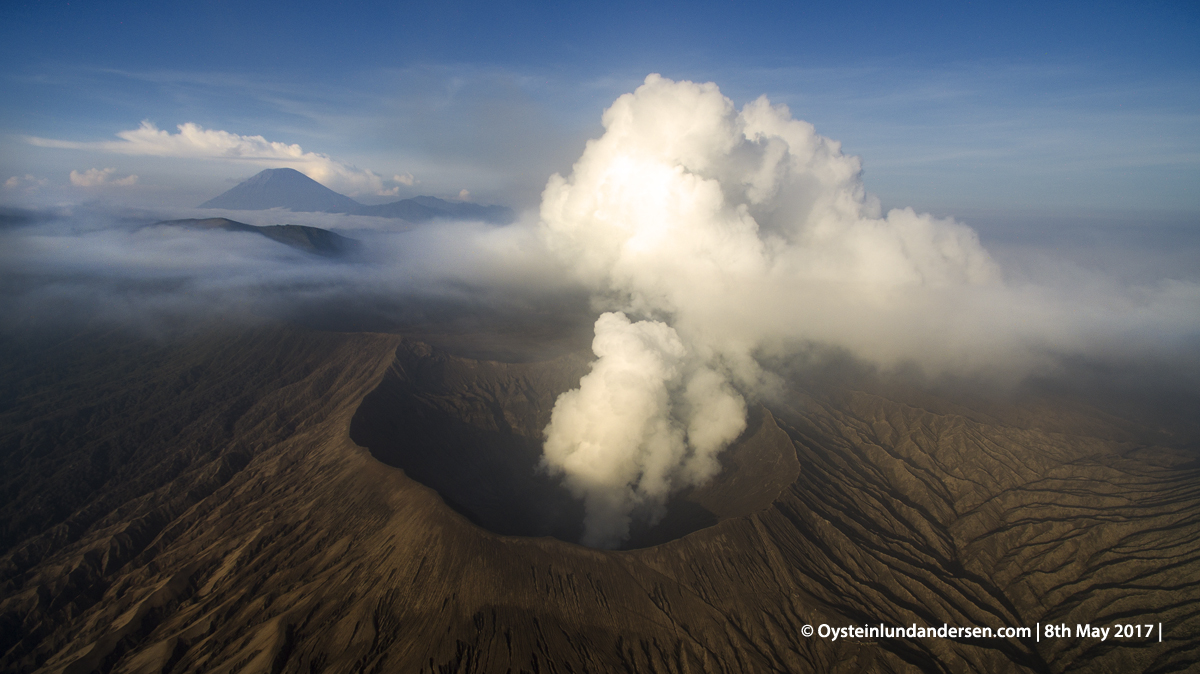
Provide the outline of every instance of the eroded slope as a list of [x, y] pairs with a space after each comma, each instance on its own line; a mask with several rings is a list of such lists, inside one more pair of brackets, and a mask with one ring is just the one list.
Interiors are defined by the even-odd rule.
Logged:
[[[800, 468], [767, 509], [740, 514], [653, 548], [603, 553], [549, 538], [504, 537], [484, 530], [446, 506], [435, 491], [380, 463], [350, 439], [351, 420], [365, 398], [397, 367], [438, 367], [434, 356], [387, 336], [282, 332], [190, 340], [170, 348], [227, 354], [234, 366], [199, 370], [179, 397], [142, 394], [117, 375], [112, 390], [129, 392], [128, 403], [79, 416], [79, 446], [97, 429], [112, 428], [114, 442], [146, 447], [104, 483], [115, 489], [154, 472], [152, 459], [205, 448], [243, 452], [244, 462], [208, 491], [172, 479], [86, 522], [10, 575], [2, 606], [9, 645], [0, 662], [6, 671], [234, 672], [499, 671], [1033, 671], [1185, 671], [1200, 657], [1200, 537], [1197, 463], [1189, 450], [1156, 445], [1160, 436], [1083, 407], [1044, 400], [1032, 407], [968, 404], [896, 388], [829, 384], [788, 393], [757, 423], [776, 448], [783, 430]], [[1029, 626], [1047, 623], [1163, 622], [1165, 640], [826, 640], [802, 636], [803, 625], [838, 624]], [[67, 406], [23, 394], [8, 397], [5, 431], [21, 447]], [[498, 390], [493, 399], [457, 400], [452, 386], [440, 391], [439, 415], [460, 405], [466, 425], [498, 427], [520, 396]], [[136, 349], [108, 355], [113, 367], [137, 373], [130, 381], [174, 381], [178, 356], [155, 360]], [[157, 512], [162, 521], [130, 555], [101, 562], [139, 512]], [[263, 363], [278, 363], [277, 384], [252, 387], [239, 414], [220, 403]], [[710, 488], [714, 510], [743, 491], [733, 472]], [[44, 379], [39, 390], [86, 398], [74, 378]], [[144, 412], [142, 431], [123, 436], [132, 410]], [[14, 551], [41, 539], [41, 533], [23, 538], [3, 560], [12, 569]], [[100, 497], [89, 491], [71, 513], [86, 511]], [[170, 493], [188, 499], [171, 508]]]

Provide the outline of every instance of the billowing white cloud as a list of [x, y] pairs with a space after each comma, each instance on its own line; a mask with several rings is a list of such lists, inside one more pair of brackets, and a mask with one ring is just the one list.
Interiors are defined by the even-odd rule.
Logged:
[[250, 136], [236, 134], [221, 130], [207, 129], [191, 122], [177, 125], [178, 133], [173, 134], [148, 121], [143, 121], [138, 128], [117, 132], [117, 141], [80, 142], [30, 137], [25, 139], [35, 146], [56, 148], [94, 150], [121, 154], [246, 162], [265, 167], [288, 166], [304, 173], [313, 179], [334, 189], [354, 195], [391, 193], [384, 186], [382, 178], [371, 171], [344, 164], [324, 154], [304, 151], [300, 145], [269, 141], [260, 135]]
[[81, 173], [72, 169], [69, 177], [71, 184], [78, 187], [94, 187], [107, 185], [116, 186], [130, 186], [136, 184], [139, 177], [135, 174], [131, 174], [123, 178], [113, 179], [116, 169], [111, 167], [103, 169], [92, 168]]
[[553, 175], [543, 194], [540, 228], [546, 244], [609, 311], [596, 322], [594, 370], [558, 401], [547, 429], [543, 464], [586, 502], [585, 544], [611, 547], [625, 539], [634, 510], [656, 516], [672, 491], [705, 481], [718, 469], [714, 457], [744, 429], [745, 405], [737, 390], [759, 394], [772, 379], [756, 358], [766, 351], [812, 344], [833, 344], [886, 367], [914, 362], [926, 371], [1017, 376], [1048, 361], [1050, 354], [1084, 350], [1140, 332], [1196, 333], [1200, 328], [1200, 290], [1193, 284], [1169, 285], [1083, 303], [1045, 288], [1009, 285], [973, 230], [954, 221], [898, 208], [885, 213], [863, 187], [860, 161], [764, 96], [739, 110], [711, 83], [674, 82], [652, 74], [635, 92], [619, 97], [603, 116], [604, 136], [590, 142], [569, 176]]
[[413, 175], [409, 173], [394, 175], [392, 180], [398, 184], [402, 184], [409, 187], [413, 186], [415, 180]]

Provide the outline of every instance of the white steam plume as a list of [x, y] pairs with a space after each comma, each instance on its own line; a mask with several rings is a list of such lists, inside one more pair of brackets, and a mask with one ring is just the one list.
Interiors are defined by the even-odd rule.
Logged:
[[676, 82], [651, 74], [634, 93], [621, 96], [603, 115], [604, 135], [590, 142], [569, 177], [552, 176], [543, 194], [540, 228], [548, 247], [575, 271], [605, 307], [647, 319], [631, 323], [623, 313], [605, 313], [596, 323], [594, 371], [558, 400], [547, 430], [543, 464], [558, 475], [587, 505], [585, 544], [612, 548], [627, 537], [631, 513], [644, 508], [655, 519], [671, 491], [704, 482], [719, 469], [715, 456], [744, 429], [745, 404], [733, 387], [750, 392], [767, 379], [753, 356], [757, 351], [808, 342], [836, 344], [885, 366], [914, 361], [929, 372], [997, 373], [1030, 367], [1049, 352], [1084, 347], [1096, 332], [1117, 338], [1171, 322], [1169, 306], [1198, 305], [1196, 288], [1173, 286], [1159, 292], [1080, 307], [1035, 287], [1009, 288], [972, 228], [905, 208], [882, 213], [878, 200], [864, 192], [860, 161], [764, 97], [739, 110], [711, 83]]
[[583, 544], [596, 547], [610, 546], [628, 537], [631, 510], [637, 505], [649, 506], [652, 516], [662, 516], [662, 507], [674, 486], [705, 481], [718, 471], [716, 455], [744, 429], [744, 401], [716, 372], [691, 359], [676, 330], [659, 321], [630, 322], [623, 313], [604, 313], [595, 324], [594, 352], [599, 358], [578, 389], [563, 394], [556, 403], [544, 447], [546, 465], [565, 474], [567, 486], [585, 501], [587, 515]]

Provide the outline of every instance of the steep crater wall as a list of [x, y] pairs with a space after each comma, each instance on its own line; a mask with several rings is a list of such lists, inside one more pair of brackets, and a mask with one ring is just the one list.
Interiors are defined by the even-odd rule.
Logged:
[[[351, 424], [351, 438], [384, 464], [400, 468], [410, 477], [436, 490], [450, 507], [485, 529], [504, 535], [551, 536], [570, 542], [578, 542], [583, 530], [584, 508], [557, 479], [539, 469], [544, 432], [558, 395], [574, 387], [589, 370], [590, 353], [576, 353], [540, 363], [508, 363], [470, 359], [442, 352], [421, 342], [406, 340], [397, 348], [395, 361], [378, 387], [364, 399]], [[722, 457], [723, 471], [710, 484], [678, 493], [668, 504], [666, 516], [652, 527], [636, 519], [625, 548], [640, 548], [675, 539], [728, 518], [750, 514], [769, 506], [776, 496], [796, 479], [800, 469], [792, 443], [766, 410], [759, 408], [751, 416], [749, 430]]]

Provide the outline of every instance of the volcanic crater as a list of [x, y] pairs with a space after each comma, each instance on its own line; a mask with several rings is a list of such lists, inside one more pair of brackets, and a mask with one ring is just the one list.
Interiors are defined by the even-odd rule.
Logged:
[[[418, 341], [406, 340], [397, 349], [395, 359], [377, 388], [367, 396], [351, 421], [350, 437], [383, 463], [404, 470], [409, 477], [437, 491], [447, 505], [477, 525], [501, 535], [548, 536], [576, 543], [583, 533], [584, 506], [559, 480], [540, 467], [543, 433], [559, 394], [578, 386], [580, 378], [588, 372], [591, 353], [579, 351], [541, 362], [503, 362], [459, 356]], [[666, 514], [652, 524], [648, 513], [635, 511], [629, 539], [621, 546], [625, 550], [657, 545], [713, 525], [725, 519], [747, 515], [770, 506], [779, 493], [796, 479], [800, 469], [792, 443], [765, 408], [753, 409], [746, 432], [722, 455], [722, 471], [707, 484], [678, 491], [666, 504]]]

